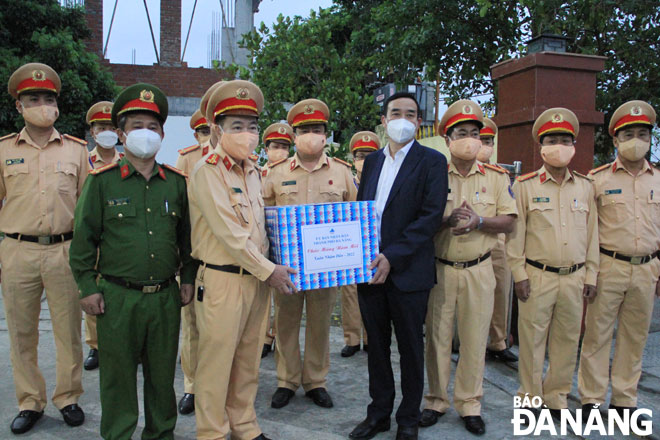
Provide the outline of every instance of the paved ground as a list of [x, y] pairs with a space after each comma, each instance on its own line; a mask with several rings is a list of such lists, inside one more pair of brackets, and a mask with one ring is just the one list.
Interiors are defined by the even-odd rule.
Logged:
[[[341, 358], [339, 353], [343, 345], [341, 328], [333, 327], [331, 333], [331, 367], [329, 381], [329, 390], [336, 406], [329, 410], [318, 408], [305, 398], [301, 390], [286, 408], [278, 410], [270, 408], [270, 398], [276, 387], [276, 380], [273, 356], [269, 355], [262, 363], [259, 391], [256, 404], [261, 427], [267, 435], [275, 440], [332, 440], [345, 439], [354, 426], [364, 418], [368, 398], [366, 353], [361, 352], [348, 359]], [[484, 385], [483, 414], [487, 427], [486, 439], [508, 439], [513, 437], [512, 424], [512, 397], [518, 387], [516, 365], [505, 365], [487, 362]], [[31, 432], [21, 438], [37, 440], [65, 439], [70, 440], [99, 438], [100, 406], [98, 398], [98, 371], [85, 372], [83, 377], [85, 392], [80, 402], [87, 415], [85, 425], [76, 429], [65, 425], [58, 411], [50, 403], [46, 410], [46, 415]], [[639, 394], [639, 405], [654, 410], [654, 438], [660, 438], [660, 303], [656, 301], [655, 315], [651, 334], [647, 345]], [[0, 439], [18, 438], [10, 433], [9, 424], [17, 412], [9, 356], [9, 344], [4, 312], [0, 301], [0, 373]], [[53, 390], [55, 361], [54, 344], [48, 310], [44, 300], [40, 324], [40, 365], [45, 376], [49, 392]], [[420, 431], [420, 439], [459, 439], [470, 438], [457, 414], [452, 409], [437, 425]], [[176, 439], [195, 439], [195, 416], [179, 416], [176, 432]], [[183, 388], [183, 374], [178, 369], [175, 386], [180, 398]], [[575, 384], [569, 401], [572, 408], [578, 407], [577, 392]], [[394, 429], [377, 437], [382, 440], [395, 438], [395, 424]], [[398, 356], [394, 348], [393, 359], [398, 377]], [[142, 417], [134, 438], [138, 438], [144, 423]], [[534, 438], [553, 438], [547, 435]], [[617, 434], [616, 439], [625, 437]]]

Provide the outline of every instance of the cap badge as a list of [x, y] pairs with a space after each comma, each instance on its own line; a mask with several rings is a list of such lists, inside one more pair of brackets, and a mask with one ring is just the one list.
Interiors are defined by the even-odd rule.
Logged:
[[552, 122], [556, 123], [560, 123], [564, 121], [563, 115], [559, 113], [555, 113], [552, 117]]
[[44, 81], [46, 80], [46, 76], [43, 70], [35, 70], [33, 71], [32, 72], [32, 76], [33, 80], [38, 81]]
[[247, 100], [249, 97], [249, 91], [248, 89], [243, 87], [244, 88], [239, 88], [236, 92], [236, 97], [239, 99], [243, 100]]
[[283, 127], [279, 127], [278, 129], [278, 133], [282, 134], [286, 134], [286, 129]]
[[467, 105], [466, 104], [463, 108], [463, 113], [466, 114], [472, 114], [473, 112], [471, 106]]
[[139, 99], [144, 102], [154, 103], [154, 95], [152, 91], [148, 90], [142, 90], [140, 93]]
[[638, 116], [642, 115], [642, 110], [640, 106], [633, 106], [630, 111], [630, 114], [633, 116]]
[[314, 109], [312, 105], [309, 104], [305, 106], [304, 113], [306, 114], [310, 114], [314, 113]]
[[111, 113], [111, 107], [107, 106], [105, 106], [102, 111], [104, 112], [102, 113]]
[[367, 135], [363, 135], [362, 137], [362, 141], [365, 142], [369, 142], [370, 140], [369, 136]]

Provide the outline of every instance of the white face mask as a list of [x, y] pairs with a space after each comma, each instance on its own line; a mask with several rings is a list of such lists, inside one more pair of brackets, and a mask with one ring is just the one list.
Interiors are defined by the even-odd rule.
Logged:
[[619, 142], [618, 152], [621, 156], [627, 160], [634, 162], [643, 159], [649, 150], [650, 146], [650, 142], [642, 140], [637, 138], [634, 138], [623, 142]]
[[400, 144], [408, 142], [414, 138], [417, 128], [416, 124], [413, 123], [408, 120], [403, 118], [388, 121], [386, 129], [389, 137], [392, 141]]
[[118, 136], [115, 131], [107, 130], [99, 133], [95, 135], [95, 141], [97, 145], [103, 148], [107, 149], [111, 149], [116, 145], [118, 140]]
[[146, 159], [154, 157], [161, 147], [161, 138], [159, 134], [149, 129], [136, 129], [127, 134], [125, 145], [125, 148], [133, 155], [141, 159]]

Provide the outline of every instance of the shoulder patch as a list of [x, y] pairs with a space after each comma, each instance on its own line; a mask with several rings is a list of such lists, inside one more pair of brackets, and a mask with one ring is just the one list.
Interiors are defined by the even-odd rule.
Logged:
[[530, 179], [538, 175], [538, 171], [536, 171], [523, 175], [519, 176], [516, 180], [519, 182], [522, 182]]
[[68, 134], [63, 134], [63, 137], [78, 143], [84, 146], [86, 146], [88, 142], [79, 138], [72, 136]]
[[259, 157], [259, 156], [255, 154], [251, 154], [253, 155], [248, 156], [249, 159], [255, 162], [258, 161]]
[[90, 171], [89, 174], [94, 175], [100, 174], [111, 169], [120, 166], [115, 162]]
[[500, 167], [495, 165], [484, 163], [483, 166], [499, 173], [505, 174], [507, 171]]
[[573, 174], [587, 180], [591, 181], [592, 179], [588, 176], [580, 173], [576, 171], [573, 171]]
[[350, 168], [352, 168], [352, 165], [349, 163], [343, 160], [336, 157], [333, 157], [333, 159], [337, 162], [346, 166]]
[[13, 133], [0, 137], [0, 141], [2, 141], [11, 138], [15, 137], [19, 134], [17, 133]]
[[161, 164], [162, 166], [163, 167], [175, 173], [187, 178], [188, 176], [184, 171], [170, 165], [166, 164]]
[[269, 165], [269, 168], [272, 168], [278, 165], [287, 161], [288, 159], [289, 158], [285, 158], [275, 162]]
[[210, 155], [209, 156], [205, 161], [207, 163], [213, 165], [217, 165], [218, 161], [219, 163], [220, 156], [216, 153], [214, 153]]
[[591, 170], [588, 174], [591, 175], [598, 173], [609, 168], [613, 163], [613, 162], [601, 166]]
[[200, 148], [200, 145], [196, 144], [198, 145], [194, 145], [178, 150], [178, 153], [183, 156], [187, 154]]

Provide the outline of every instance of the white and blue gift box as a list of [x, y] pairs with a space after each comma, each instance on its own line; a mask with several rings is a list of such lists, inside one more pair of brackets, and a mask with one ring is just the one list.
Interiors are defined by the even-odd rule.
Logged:
[[299, 291], [369, 282], [376, 272], [368, 268], [379, 252], [377, 221], [374, 201], [279, 206], [265, 207], [267, 235], [269, 239], [271, 260], [276, 263], [297, 269], [297, 273], [290, 275], [292, 281]]

